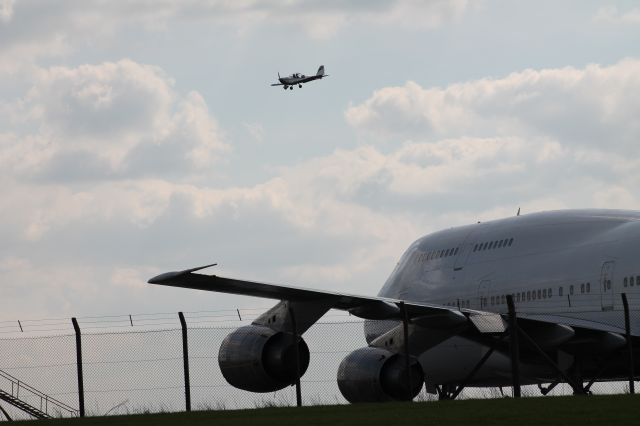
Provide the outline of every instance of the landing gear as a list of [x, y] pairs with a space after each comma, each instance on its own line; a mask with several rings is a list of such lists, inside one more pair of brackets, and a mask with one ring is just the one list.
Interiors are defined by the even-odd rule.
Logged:
[[444, 384], [440, 386], [435, 386], [436, 391], [439, 400], [451, 400], [455, 399], [459, 392], [456, 388], [456, 386]]
[[293, 86], [288, 89], [293, 90]]
[[297, 85], [299, 86], [297, 87], [302, 88], [302, 85], [300, 84]]
[[287, 84], [286, 86], [285, 84], [283, 87], [284, 90], [287, 90], [288, 88]]

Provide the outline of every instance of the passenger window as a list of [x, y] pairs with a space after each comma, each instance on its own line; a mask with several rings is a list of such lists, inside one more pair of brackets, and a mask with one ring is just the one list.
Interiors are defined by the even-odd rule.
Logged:
[[538, 289], [537, 292], [537, 298], [540, 299], [541, 299], [541, 289]]
[[491, 300], [491, 305], [494, 305], [494, 296], [491, 296], [490, 302]]
[[475, 244], [473, 251], [474, 252], [476, 252], [478, 248], [478, 244]]
[[563, 288], [561, 285], [558, 289], [558, 294], [561, 298], [563, 295]]
[[586, 285], [586, 292], [589, 293], [590, 291], [590, 282], [587, 282]]
[[513, 244], [514, 240], [514, 238], [511, 238], [509, 241], [508, 246], [511, 246]]
[[628, 286], [628, 278], [626, 277], [624, 277], [623, 282], [623, 286], [626, 287]]
[[552, 296], [552, 290], [550, 287], [548, 290], [548, 297], [551, 298]]
[[532, 300], [536, 300], [536, 291], [534, 291], [536, 290], [532, 291]]
[[581, 287], [581, 293], [584, 293], [585, 291], [585, 286], [583, 282], [580, 287]]
[[545, 300], [547, 297], [547, 289], [543, 289], [542, 295]]
[[526, 294], [523, 290], [521, 299], [524, 303], [526, 295]]
[[527, 301], [530, 301], [531, 299], [531, 292], [529, 291], [527, 291]]
[[640, 285], [640, 275], [638, 276], [636, 276], [636, 284]]
[[520, 301], [520, 293], [517, 293], [516, 296], [516, 302], [519, 303]]
[[632, 275], [629, 279], [630, 286], [634, 286], [634, 278]]
[[498, 246], [499, 241], [495, 241], [494, 244], [494, 249], [499, 247]]
[[505, 304], [506, 303], [505, 300], [505, 295], [502, 295], [501, 298], [501, 304]]
[[454, 255], [457, 255], [459, 250], [459, 247], [456, 247], [454, 253]]
[[572, 285], [570, 285], [569, 290], [570, 295], [573, 295], [574, 293], [574, 286]]
[[493, 242], [490, 242], [488, 245], [488, 249], [492, 249], [493, 247]]

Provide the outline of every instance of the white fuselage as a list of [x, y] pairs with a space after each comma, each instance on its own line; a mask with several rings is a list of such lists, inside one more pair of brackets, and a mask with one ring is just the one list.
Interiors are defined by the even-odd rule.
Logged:
[[[531, 317], [552, 315], [565, 318], [570, 322], [583, 321], [614, 332], [625, 330], [621, 294], [627, 293], [631, 311], [637, 310], [640, 288], [640, 212], [613, 210], [568, 210], [538, 213], [454, 228], [430, 234], [415, 241], [404, 254], [379, 294], [384, 297], [503, 313], [508, 310], [504, 295], [513, 294], [517, 314]], [[452, 375], [459, 376], [470, 367], [447, 372], [454, 359], [469, 357], [470, 366], [482, 355], [483, 347], [456, 336], [426, 353], [421, 360], [431, 375], [439, 376], [435, 382], [443, 383]], [[640, 316], [632, 316], [632, 332], [637, 335], [640, 330]], [[489, 362], [484, 375], [495, 377], [497, 367]], [[381, 327], [365, 327], [369, 341], [372, 331]], [[509, 363], [498, 362], [504, 369]], [[452, 353], [452, 346], [459, 349]]]

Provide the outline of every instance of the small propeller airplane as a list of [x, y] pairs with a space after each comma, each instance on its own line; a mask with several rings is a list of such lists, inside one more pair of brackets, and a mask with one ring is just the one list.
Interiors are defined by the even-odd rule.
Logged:
[[294, 86], [297, 84], [299, 88], [302, 88], [302, 84], [315, 80], [324, 78], [329, 76], [324, 72], [324, 65], [321, 65], [315, 75], [307, 76], [299, 73], [295, 73], [287, 77], [281, 77], [278, 72], [278, 77], [279, 83], [270, 84], [273, 86], [283, 86], [284, 90], [288, 89], [293, 90]]

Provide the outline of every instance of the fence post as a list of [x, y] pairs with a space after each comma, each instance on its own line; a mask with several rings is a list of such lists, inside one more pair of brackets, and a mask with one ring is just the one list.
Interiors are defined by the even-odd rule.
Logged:
[[626, 293], [622, 293], [622, 299], [624, 311], [625, 327], [625, 334], [627, 346], [628, 360], [629, 384], [629, 388], [630, 394], [635, 394], [635, 385], [634, 378], [635, 380], [633, 353], [633, 347], [631, 338], [630, 319], [630, 314], [627, 296]]
[[409, 342], [409, 335], [408, 331], [409, 321], [407, 310], [404, 301], [399, 302], [399, 307], [402, 315], [403, 327], [404, 352], [405, 358], [405, 367], [407, 375], [407, 394], [408, 400], [412, 400], [412, 383], [411, 372]]
[[185, 318], [182, 311], [178, 313], [180, 321], [182, 330], [183, 357], [184, 370], [185, 390], [185, 395], [186, 411], [189, 412], [191, 411], [191, 401], [190, 386], [189, 365], [188, 344], [187, 331], [187, 327]]
[[81, 332], [76, 318], [72, 317], [72, 322], [75, 332], [76, 344], [77, 366], [78, 385], [79, 403], [79, 407], [80, 417], [85, 417], [85, 400], [84, 396], [83, 373], [82, 353], [81, 340]]
[[297, 332], [297, 328], [294, 311], [289, 302], [289, 314], [291, 321], [291, 325], [293, 337], [294, 347], [294, 353], [296, 373], [296, 379], [295, 383], [296, 389], [296, 407], [302, 407], [301, 386], [300, 378], [299, 337]]
[[7, 421], [12, 421], [12, 419], [2, 406], [0, 406], [0, 410], [4, 415], [6, 417]]
[[520, 398], [521, 396], [519, 365], [520, 361], [519, 357], [518, 328], [516, 317], [516, 313], [512, 295], [510, 294], [506, 296], [508, 307], [508, 323], [510, 338], [510, 347], [511, 363], [513, 387], [513, 394], [514, 398]]

